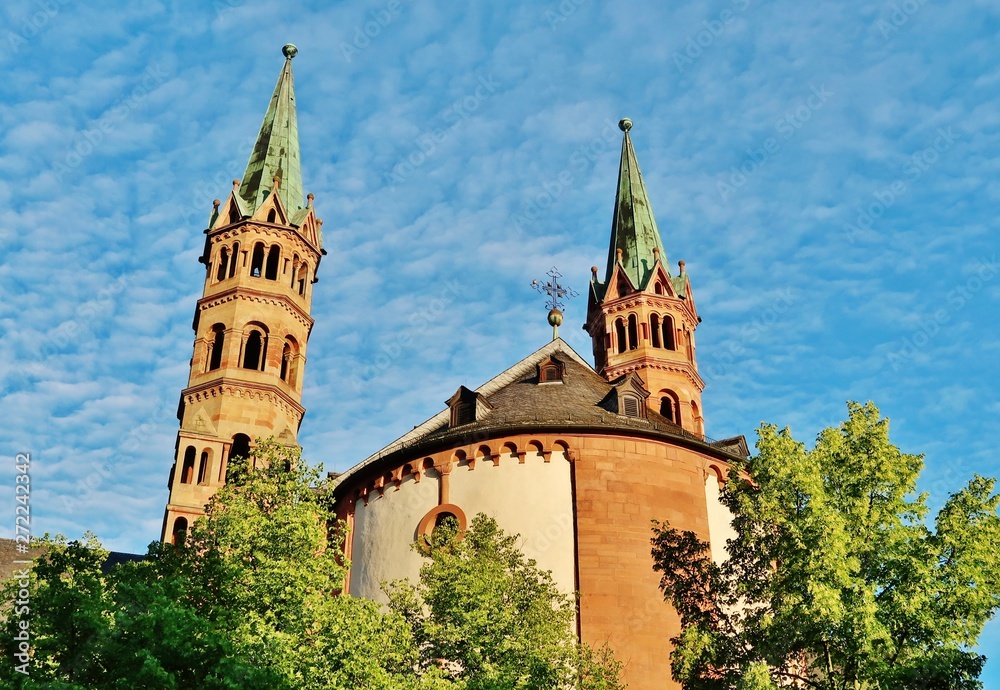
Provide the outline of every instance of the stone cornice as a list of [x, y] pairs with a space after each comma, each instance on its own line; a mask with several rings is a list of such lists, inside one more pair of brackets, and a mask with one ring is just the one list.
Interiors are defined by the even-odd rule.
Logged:
[[[338, 477], [334, 492], [336, 501], [352, 498], [367, 498], [372, 490], [384, 488], [402, 479], [402, 469], [409, 464], [416, 476], [425, 472], [422, 462], [425, 458], [439, 456], [433, 468], [438, 471], [442, 454], [449, 458], [459, 450], [464, 450], [471, 469], [483, 459], [468, 455], [484, 444], [496, 443], [501, 451], [505, 440], [519, 436], [543, 435], [555, 437], [565, 446], [567, 459], [572, 463], [580, 451], [577, 443], [585, 436], [616, 436], [656, 440], [692, 450], [710, 458], [728, 464], [742, 464], [746, 460], [680, 429], [668, 431], [654, 426], [644, 420], [623, 426], [597, 425], [590, 423], [578, 424], [571, 422], [547, 423], [531, 423], [521, 422], [486, 425], [475, 430], [474, 438], [470, 439], [467, 432], [457, 432], [425, 439], [411, 445], [401, 447], [353, 468]], [[545, 463], [557, 445], [553, 442], [540, 453]], [[523, 465], [526, 448], [518, 450], [511, 458]], [[498, 464], [501, 453], [497, 452], [484, 460]]]
[[198, 311], [204, 311], [212, 307], [238, 299], [270, 304], [283, 307], [288, 313], [299, 321], [307, 330], [311, 329], [314, 321], [307, 311], [297, 304], [288, 295], [276, 292], [258, 290], [244, 285], [237, 285], [224, 291], [205, 296], [198, 300], [197, 307]]
[[182, 398], [189, 404], [196, 404], [218, 396], [226, 396], [244, 398], [251, 398], [255, 397], [260, 400], [265, 400], [286, 414], [291, 416], [299, 423], [305, 414], [305, 408], [277, 386], [228, 378], [222, 378], [187, 388], [181, 392]]
[[705, 383], [693, 366], [686, 362], [672, 362], [648, 357], [644, 357], [636, 360], [632, 360], [627, 363], [607, 366], [602, 374], [612, 380], [624, 374], [643, 369], [653, 369], [683, 374], [702, 392], [705, 387]]

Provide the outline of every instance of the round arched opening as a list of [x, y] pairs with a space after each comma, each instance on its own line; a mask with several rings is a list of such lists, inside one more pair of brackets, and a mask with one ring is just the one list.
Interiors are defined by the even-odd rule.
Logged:
[[441, 504], [430, 510], [421, 520], [417, 528], [417, 538], [427, 541], [435, 529], [445, 523], [448, 518], [453, 518], [458, 522], [459, 539], [468, 527], [468, 520], [463, 510], [455, 504]]

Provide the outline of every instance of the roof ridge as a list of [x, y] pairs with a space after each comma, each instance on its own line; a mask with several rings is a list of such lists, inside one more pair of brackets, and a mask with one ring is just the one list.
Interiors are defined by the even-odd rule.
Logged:
[[[562, 352], [577, 363], [599, 376], [589, 363], [561, 338], [556, 338], [473, 390], [484, 396], [492, 395], [530, 371], [538, 361], [557, 352]], [[427, 435], [448, 421], [450, 417], [450, 410], [446, 407], [439, 412], [386, 446], [372, 454], [356, 465], [339, 476], [346, 477], [377, 459]]]

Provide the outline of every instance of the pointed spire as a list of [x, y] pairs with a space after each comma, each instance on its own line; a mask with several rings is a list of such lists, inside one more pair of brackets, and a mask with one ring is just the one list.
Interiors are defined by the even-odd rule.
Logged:
[[624, 133], [618, 184], [605, 282], [609, 281], [616, 262], [620, 261], [624, 269], [635, 286], [642, 289], [650, 276], [655, 260], [654, 249], [666, 268], [666, 256], [629, 134], [632, 124], [631, 119], [625, 118], [619, 122], [619, 127]]
[[273, 178], [280, 178], [281, 182], [277, 192], [288, 213], [303, 207], [302, 183], [295, 97], [291, 62], [297, 53], [297, 48], [292, 44], [287, 44], [281, 49], [286, 59], [276, 85], [247, 166], [238, 195], [248, 203], [250, 213], [254, 212], [273, 189]]

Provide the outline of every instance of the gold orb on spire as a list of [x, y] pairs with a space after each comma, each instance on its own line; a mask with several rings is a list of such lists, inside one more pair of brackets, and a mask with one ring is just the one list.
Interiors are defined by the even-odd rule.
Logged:
[[633, 124], [630, 118], [622, 118], [618, 124], [619, 128], [624, 132], [628, 132], [632, 128]]
[[291, 59], [297, 55], [298, 49], [294, 44], [289, 43], [283, 46], [282, 51], [283, 54], [286, 58]]

